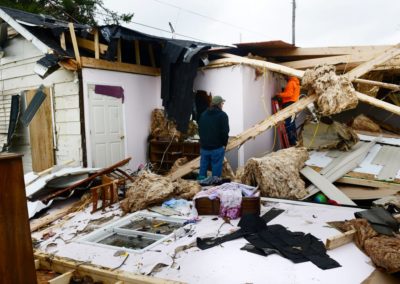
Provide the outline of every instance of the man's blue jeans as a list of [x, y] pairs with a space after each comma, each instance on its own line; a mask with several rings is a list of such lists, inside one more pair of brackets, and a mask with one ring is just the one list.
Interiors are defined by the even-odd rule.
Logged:
[[222, 169], [225, 152], [224, 146], [213, 150], [208, 150], [201, 148], [200, 151], [201, 158], [200, 159], [200, 166], [199, 177], [203, 177], [206, 178], [207, 176], [207, 171], [210, 164], [211, 164], [212, 172], [212, 176], [214, 176], [221, 177], [222, 173]]

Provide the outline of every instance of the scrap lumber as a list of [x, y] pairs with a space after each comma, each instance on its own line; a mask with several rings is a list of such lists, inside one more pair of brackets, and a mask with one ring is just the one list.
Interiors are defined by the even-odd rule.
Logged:
[[377, 81], [362, 79], [356, 79], [352, 81], [355, 83], [356, 83], [368, 85], [377, 86], [379, 87], [388, 89], [396, 91], [400, 91], [400, 85], [387, 83]]
[[346, 232], [335, 236], [333, 237], [327, 238], [325, 245], [325, 246], [327, 250], [331, 250], [344, 245], [353, 241], [356, 230], [354, 229], [351, 230]]
[[97, 177], [111, 172], [117, 168], [122, 166], [128, 163], [131, 159], [130, 157], [128, 158], [123, 160], [119, 162], [118, 162], [111, 166], [103, 169], [92, 175], [87, 178], [77, 182], [67, 188], [61, 189], [48, 195], [41, 199], [41, 201], [46, 202], [47, 202], [51, 199], [65, 192], [71, 191], [72, 190], [79, 186], [84, 184], [96, 178]]
[[67, 258], [52, 255], [39, 251], [34, 252], [34, 256], [40, 263], [40, 268], [52, 270], [59, 273], [65, 273], [74, 270], [77, 274], [91, 276], [94, 281], [101, 281], [105, 283], [116, 283], [120, 281], [126, 284], [150, 284], [173, 283], [177, 284], [182, 282], [175, 281], [158, 278], [151, 276], [140, 275], [129, 272], [118, 270], [112, 271], [108, 269], [90, 264], [75, 261]]
[[75, 32], [74, 25], [74, 24], [70, 22], [69, 25], [68, 23], [71, 38], [74, 51], [75, 58], [78, 64], [78, 66], [81, 66], [81, 60], [80, 56], [79, 49]]
[[356, 204], [339, 189], [330, 182], [327, 178], [315, 171], [311, 168], [307, 166], [300, 170], [300, 172], [325, 194], [328, 198], [337, 202], [340, 204], [357, 206], [356, 205]]
[[[313, 94], [291, 105], [252, 127], [246, 130], [229, 142], [226, 148], [226, 152], [241, 145], [251, 138], [255, 137], [280, 122], [307, 107], [307, 105], [313, 102], [317, 99], [317, 95]], [[225, 55], [229, 58], [220, 59], [213, 62], [246, 64], [267, 69], [276, 72], [298, 77], [302, 77], [305, 71], [302, 71], [286, 67], [281, 65], [260, 60], [250, 59], [232, 55]], [[183, 166], [175, 172], [168, 174], [174, 180], [187, 174], [199, 167], [200, 158], [196, 158]], [[369, 62], [360, 65], [358, 69], [351, 74], [353, 80], [372, 70], [374, 66]], [[367, 102], [374, 105], [378, 100], [380, 107], [381, 104], [396, 107], [392, 105], [373, 98]], [[378, 56], [379, 60], [373, 59], [374, 64], [379, 64], [387, 60], [387, 56]], [[397, 107], [398, 113], [400, 116], [400, 107]], [[356, 93], [358, 98], [360, 93]]]
[[[298, 70], [288, 67], [273, 63], [255, 59], [251, 59], [229, 54], [222, 54], [222, 56], [226, 56], [227, 58], [215, 60], [212, 62], [218, 64], [223, 63], [227, 63], [244, 64], [252, 66], [266, 69], [271, 71], [280, 73], [291, 76], [302, 78], [305, 72], [305, 71]], [[361, 64], [349, 72], [344, 75], [351, 81], [356, 79], [367, 73], [375, 68], [375, 66], [380, 64], [388, 60], [394, 56], [400, 55], [400, 49], [399, 45], [397, 45], [385, 51], [380, 55], [370, 61]], [[359, 92], [356, 92], [357, 98], [361, 101], [369, 104], [386, 110], [395, 114], [400, 115], [400, 107], [368, 96]]]
[[[354, 151], [346, 155], [343, 154], [343, 158], [335, 160], [332, 162], [319, 173], [327, 178], [331, 182], [333, 182], [340, 178], [345, 174], [358, 166], [359, 163], [364, 160], [370, 149], [375, 145], [376, 141], [374, 140], [365, 144], [360, 147], [361, 144], [356, 144]], [[315, 186], [311, 185], [307, 189], [309, 193], [304, 199], [305, 199], [313, 195], [319, 191]]]

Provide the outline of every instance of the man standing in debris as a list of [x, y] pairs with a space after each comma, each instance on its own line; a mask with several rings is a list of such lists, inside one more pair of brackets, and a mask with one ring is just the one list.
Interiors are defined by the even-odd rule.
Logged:
[[[278, 99], [281, 103], [283, 108], [284, 108], [298, 101], [300, 94], [300, 83], [298, 77], [290, 76], [284, 91], [278, 95]], [[290, 117], [285, 120], [285, 126], [289, 142], [291, 146], [296, 145], [297, 139], [297, 131], [295, 121], [295, 117]]]
[[199, 179], [203, 179], [207, 177], [207, 171], [209, 164], [211, 164], [212, 172], [212, 176], [221, 177], [226, 144], [227, 146], [229, 129], [229, 122], [227, 114], [222, 110], [225, 100], [220, 96], [214, 96], [211, 102], [211, 106], [201, 114], [199, 122], [200, 150], [201, 159], [200, 160], [200, 164]]

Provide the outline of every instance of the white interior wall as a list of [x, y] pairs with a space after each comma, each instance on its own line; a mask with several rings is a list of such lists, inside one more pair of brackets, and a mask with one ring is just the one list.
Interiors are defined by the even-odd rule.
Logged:
[[[254, 69], [247, 66], [237, 65], [221, 68], [209, 69], [199, 72], [195, 80], [194, 85], [194, 90], [203, 90], [209, 92], [213, 95], [220, 95], [225, 99], [224, 110], [229, 115], [230, 131], [229, 136], [235, 136], [241, 133], [245, 130], [271, 115], [271, 98], [275, 93], [279, 91], [280, 85], [277, 78], [272, 72], [266, 71], [266, 75], [256, 78]], [[273, 130], [269, 130], [252, 140], [245, 143], [237, 152], [237, 166], [243, 166], [248, 158], [260, 156], [266, 152], [272, 151], [273, 146], [274, 134]], [[229, 152], [227, 156], [229, 160]]]
[[160, 108], [162, 104], [160, 96], [161, 84], [160, 77], [149, 76], [119, 72], [82, 68], [82, 75], [84, 94], [85, 121], [86, 133], [86, 141], [88, 166], [91, 166], [92, 157], [89, 130], [90, 132], [88, 96], [88, 85], [92, 84], [96, 84], [116, 86], [121, 86], [124, 90], [125, 99], [123, 104], [125, 136], [125, 152], [127, 157], [132, 157], [129, 167], [135, 170], [139, 165], [147, 162], [147, 138], [150, 132], [151, 117], [151, 113], [154, 108]]
[[[266, 70], [263, 75], [256, 77], [255, 69], [247, 66], [242, 66], [243, 92], [243, 124], [244, 130], [251, 127], [270, 116], [272, 115], [271, 102], [271, 98], [280, 91], [280, 87], [281, 83], [278, 80], [279, 76], [272, 72]], [[245, 162], [250, 158], [255, 157], [260, 157], [274, 150], [274, 127], [257, 136], [255, 139], [247, 141], [243, 146], [244, 156], [243, 158]], [[275, 144], [279, 142], [276, 140]]]

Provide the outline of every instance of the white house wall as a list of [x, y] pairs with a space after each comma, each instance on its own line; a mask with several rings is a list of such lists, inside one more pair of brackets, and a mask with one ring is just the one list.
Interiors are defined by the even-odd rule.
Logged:
[[[56, 136], [55, 143], [55, 148], [56, 164], [66, 160], [74, 159], [78, 165], [82, 160], [79, 106], [79, 84], [76, 74], [61, 68], [50, 75], [44, 80], [34, 73], [35, 62], [44, 56], [33, 44], [18, 35], [14, 39], [7, 41], [5, 49], [5, 55], [0, 61], [0, 108], [3, 112], [0, 111], [0, 118], [2, 126], [0, 130], [0, 140], [3, 144], [8, 130], [8, 116], [11, 100], [11, 95], [22, 94], [23, 91], [35, 89], [42, 85], [51, 89], [54, 111]], [[25, 171], [31, 171], [32, 167], [30, 146], [29, 145], [29, 134], [27, 128], [20, 128], [18, 134], [18, 139], [13, 150], [24, 154], [23, 158]]]
[[[194, 90], [203, 90], [209, 92], [213, 95], [220, 95], [225, 99], [224, 110], [229, 115], [230, 131], [230, 136], [235, 136], [243, 132], [243, 131], [271, 115], [271, 97], [275, 94], [278, 89], [275, 77], [272, 72], [266, 71], [266, 75], [261, 77], [255, 78], [255, 70], [251, 67], [240, 65], [210, 69], [198, 72], [194, 85]], [[237, 152], [231, 151], [238, 157], [233, 157], [229, 152], [227, 156], [231, 163], [233, 163], [237, 166], [243, 166], [248, 159], [252, 157], [257, 157], [267, 152], [272, 150], [274, 135], [273, 131], [267, 131], [254, 139], [245, 143]]]
[[132, 157], [129, 167], [135, 170], [139, 165], [147, 162], [147, 149], [148, 147], [147, 138], [150, 132], [151, 118], [151, 112], [156, 108], [160, 108], [162, 104], [160, 96], [160, 77], [149, 76], [102, 70], [83, 68], [82, 72], [82, 76], [84, 92], [85, 117], [87, 154], [88, 160], [88, 165], [91, 166], [92, 162], [92, 158], [90, 138], [89, 108], [88, 101], [88, 85], [97, 84], [115, 86], [121, 86], [124, 90], [125, 99], [123, 105], [125, 136], [125, 150], [126, 156]]
[[[275, 94], [279, 92], [281, 84], [278, 81], [278, 77], [273, 72], [267, 71], [263, 75], [256, 77], [255, 69], [247, 66], [242, 66], [243, 82], [243, 110], [244, 114], [243, 119], [244, 130], [253, 126], [268, 117], [272, 115], [271, 104], [271, 99]], [[279, 143], [277, 136], [274, 144], [274, 128], [271, 129], [257, 136], [256, 138], [249, 141], [244, 145], [244, 160], [246, 161], [252, 157], [260, 157], [274, 150], [275, 144]]]

